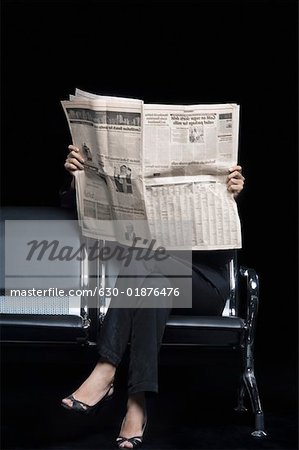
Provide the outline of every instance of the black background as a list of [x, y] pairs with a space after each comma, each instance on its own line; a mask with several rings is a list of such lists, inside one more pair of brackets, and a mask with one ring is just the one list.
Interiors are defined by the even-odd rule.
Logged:
[[4, 1], [2, 5], [1, 49], [2, 61], [2, 178], [2, 205], [59, 205], [58, 192], [65, 175], [63, 165], [71, 139], [60, 102], [78, 87], [98, 94], [136, 97], [152, 103], [181, 103], [238, 102], [241, 106], [240, 162], [244, 169], [246, 186], [238, 201], [243, 229], [243, 248], [240, 253], [241, 261], [257, 270], [261, 283], [261, 304], [258, 334], [258, 349], [264, 357], [276, 355], [281, 361], [296, 357], [297, 353], [297, 83], [297, 32], [298, 14], [297, 1], [286, 0], [258, 1], [162, 1], [158, 2], [122, 1]]
[[[297, 449], [297, 355], [298, 351], [297, 320], [298, 287], [297, 242], [298, 98], [298, 0], [285, 0], [129, 1], [58, 1], [1, 0], [1, 204], [11, 206], [59, 206], [58, 191], [65, 178], [64, 162], [71, 139], [61, 104], [76, 87], [100, 94], [141, 98], [148, 103], [185, 103], [236, 102], [241, 105], [240, 161], [247, 182], [238, 202], [243, 231], [243, 248], [240, 252], [240, 262], [256, 269], [260, 279], [260, 308], [255, 348], [256, 371], [270, 437], [263, 442], [251, 440], [250, 418], [238, 419], [228, 412], [235, 397], [235, 373], [233, 360], [223, 355], [223, 371], [217, 358], [192, 351], [162, 350], [160, 402], [153, 404], [147, 443], [151, 448], [197, 448]], [[40, 352], [16, 348], [16, 352], [2, 352], [2, 362], [7, 357], [11, 364], [2, 364], [3, 400], [5, 407], [3, 425], [4, 448], [63, 448], [113, 448], [112, 436], [117, 435], [123, 412], [111, 408], [110, 415], [94, 422], [74, 421], [58, 409], [60, 399], [79, 385], [87, 375], [92, 358], [87, 365], [85, 351], [82, 366], [78, 363], [78, 355], [58, 348], [52, 353], [43, 347]]]

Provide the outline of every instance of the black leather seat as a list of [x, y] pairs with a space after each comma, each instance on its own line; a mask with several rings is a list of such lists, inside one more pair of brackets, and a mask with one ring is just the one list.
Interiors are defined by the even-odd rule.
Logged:
[[84, 322], [82, 317], [73, 315], [60, 315], [22, 314], [0, 314], [0, 335], [1, 341], [14, 342], [21, 342], [25, 343], [32, 342], [40, 342], [65, 343], [70, 342], [83, 343], [87, 341], [88, 337], [87, 329], [84, 328]]
[[175, 345], [194, 345], [207, 347], [212, 346], [228, 347], [238, 346], [244, 332], [245, 321], [241, 318], [237, 317], [219, 317], [201, 316], [171, 315], [168, 320], [163, 339], [164, 345], [170, 344]]

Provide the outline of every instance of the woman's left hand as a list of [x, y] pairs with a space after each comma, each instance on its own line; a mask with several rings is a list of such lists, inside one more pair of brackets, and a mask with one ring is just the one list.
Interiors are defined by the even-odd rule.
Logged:
[[242, 168], [239, 164], [229, 169], [230, 174], [228, 175], [227, 180], [227, 187], [228, 191], [234, 194], [234, 197], [237, 197], [243, 189], [244, 185], [245, 178], [242, 174]]

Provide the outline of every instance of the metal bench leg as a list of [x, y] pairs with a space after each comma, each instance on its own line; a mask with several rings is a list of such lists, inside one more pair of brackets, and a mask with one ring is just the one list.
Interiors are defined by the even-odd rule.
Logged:
[[239, 386], [238, 397], [237, 405], [234, 409], [239, 412], [243, 412], [247, 411], [247, 409], [244, 402], [246, 391], [246, 386], [242, 375]]
[[251, 434], [252, 436], [260, 438], [264, 437], [267, 435], [264, 428], [264, 416], [261, 405], [258, 389], [254, 372], [253, 368], [246, 368], [244, 375], [243, 374], [245, 384], [249, 395], [253, 411], [255, 415], [255, 430]]
[[[246, 324], [243, 345], [243, 360], [244, 366], [243, 379], [249, 395], [253, 412], [255, 416], [255, 430], [250, 434], [253, 436], [259, 438], [265, 437], [267, 435], [264, 427], [264, 415], [262, 410], [261, 403], [254, 371], [254, 359], [253, 352], [255, 332], [259, 299], [259, 281], [256, 272], [252, 269], [247, 269], [241, 268], [240, 271], [242, 276], [247, 277], [247, 311]], [[242, 389], [241, 394], [244, 398], [244, 393]]]

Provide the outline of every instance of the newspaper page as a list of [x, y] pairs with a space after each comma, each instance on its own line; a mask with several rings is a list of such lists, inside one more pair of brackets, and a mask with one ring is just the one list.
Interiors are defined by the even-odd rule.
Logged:
[[[80, 150], [81, 154], [85, 160], [84, 171], [76, 171], [76, 188], [78, 215], [83, 235], [109, 240], [122, 240], [127, 241], [127, 222], [134, 221], [143, 226], [146, 221], [144, 194], [142, 148], [142, 129], [141, 125], [142, 107], [142, 101], [138, 100], [127, 101], [123, 99], [108, 97], [89, 98], [81, 96], [71, 96], [70, 100], [61, 102], [68, 121], [73, 142]], [[114, 229], [121, 225], [123, 229]]]
[[239, 106], [235, 104], [195, 105], [146, 105], [142, 100], [114, 97], [100, 96], [76, 89], [75, 96], [71, 95], [69, 101], [61, 101], [65, 112], [74, 144], [80, 149], [85, 161], [85, 170], [76, 172], [77, 205], [83, 235], [100, 239], [115, 240], [126, 244], [137, 236], [149, 237], [169, 249], [184, 249], [207, 250], [241, 248], [241, 230], [237, 206], [232, 194], [227, 191], [226, 182], [229, 168], [237, 163], [239, 117]]
[[168, 221], [175, 224], [167, 228], [160, 238], [165, 246], [181, 246], [188, 235], [189, 227], [185, 230], [185, 221], [187, 217], [192, 218], [192, 249], [197, 250], [209, 250], [241, 247], [241, 230], [237, 206], [232, 194], [227, 191], [226, 184], [229, 168], [237, 164], [239, 117], [239, 104], [191, 105], [151, 105], [143, 104], [143, 130], [145, 201], [151, 230], [157, 224], [164, 223], [164, 229]]

